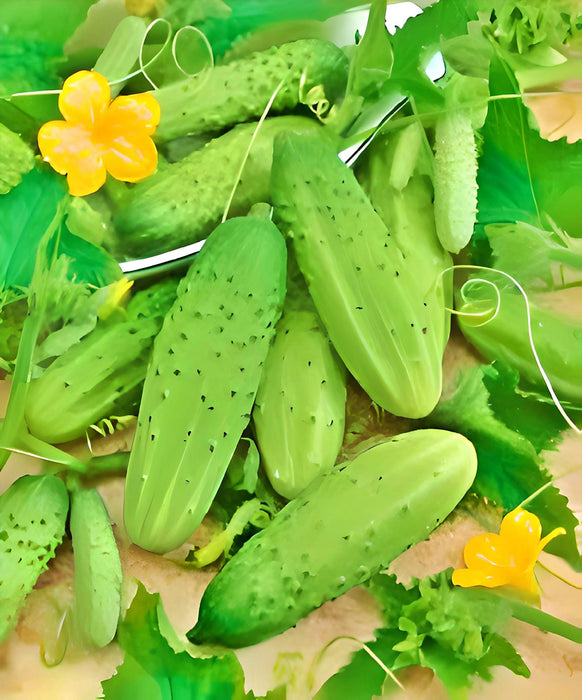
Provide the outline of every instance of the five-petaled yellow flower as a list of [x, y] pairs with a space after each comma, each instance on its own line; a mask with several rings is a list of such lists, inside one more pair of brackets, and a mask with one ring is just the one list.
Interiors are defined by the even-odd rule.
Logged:
[[83, 70], [71, 75], [65, 82], [57, 104], [65, 121], [51, 121], [44, 124], [38, 134], [38, 144], [43, 157], [59, 174], [66, 174], [70, 193], [76, 196], [83, 196], [95, 192], [105, 183], [107, 172], [116, 179], [127, 182], [136, 182], [154, 173], [157, 167], [157, 150], [151, 137], [160, 121], [160, 107], [155, 98], [149, 93], [118, 97], [112, 101], [109, 84], [105, 77], [94, 71]]
[[464, 549], [464, 558], [467, 568], [454, 570], [452, 578], [452, 583], [463, 587], [482, 586], [490, 588], [507, 585], [518, 588], [530, 595], [538, 596], [539, 592], [533, 569], [541, 552], [551, 539], [566, 532], [564, 528], [557, 528], [541, 539], [541, 524], [536, 515], [518, 507], [503, 518], [499, 534], [489, 533], [479, 535], [469, 540]]

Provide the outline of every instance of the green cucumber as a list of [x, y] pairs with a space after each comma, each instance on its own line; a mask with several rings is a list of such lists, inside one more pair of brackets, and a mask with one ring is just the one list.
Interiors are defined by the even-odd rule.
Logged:
[[179, 287], [178, 296], [155, 342], [152, 359], [147, 373], [134, 443], [128, 467], [125, 498], [125, 524], [131, 539], [140, 546], [155, 552], [166, 552], [182, 544], [194, 531], [210, 507], [243, 431], [247, 425], [276, 322], [280, 316], [285, 294], [286, 247], [280, 232], [268, 218], [249, 217], [228, 220], [214, 231]]
[[268, 354], [253, 412], [253, 421], [263, 466], [273, 488], [286, 499], [294, 498], [319, 474], [327, 471], [334, 465], [343, 440], [345, 420], [346, 380], [344, 368], [321, 328], [315, 314], [308, 311], [291, 311], [285, 314], [277, 326], [275, 340]]
[[145, 376], [148, 360], [155, 337], [161, 327], [165, 315], [175, 299], [177, 282], [169, 279], [137, 293], [129, 303], [126, 318], [99, 322], [94, 330], [72, 346], [51, 364], [41, 376], [31, 381], [26, 400], [25, 417], [30, 433], [44, 441], [55, 444], [82, 437], [91, 425], [114, 414], [124, 414], [135, 409]]
[[332, 145], [312, 136], [286, 134], [276, 139], [272, 172], [272, 192], [277, 220], [292, 240], [297, 259], [320, 317], [336, 350], [350, 372], [374, 401], [383, 408], [397, 415], [413, 418], [425, 417], [435, 406], [440, 396], [442, 384], [442, 358], [448, 332], [448, 323], [442, 279], [438, 265], [427, 277], [406, 254], [373, 207], [350, 169], [339, 160]]
[[332, 103], [345, 88], [348, 71], [348, 60], [343, 51], [330, 41], [319, 39], [303, 39], [265, 50], [223, 65], [215, 66], [209, 76], [204, 72], [198, 77], [177, 82], [153, 92], [160, 105], [163, 117], [155, 135], [156, 141], [162, 142], [186, 135], [220, 131], [237, 123], [258, 119], [280, 83], [284, 81], [273, 102], [270, 113], [275, 114], [294, 109], [299, 103], [302, 92], [306, 94], [312, 87], [323, 85], [327, 99]]
[[26, 597], [32, 590], [40, 574], [47, 569], [48, 563], [54, 556], [56, 548], [62, 541], [69, 507], [69, 497], [63, 482], [53, 475], [30, 476], [26, 475], [14, 482], [0, 497], [0, 641], [4, 640], [18, 620], [18, 615]]
[[314, 609], [365, 581], [385, 567], [408, 547], [427, 538], [430, 533], [454, 508], [470, 487], [476, 473], [477, 459], [473, 445], [461, 435], [443, 430], [419, 430], [404, 434], [370, 448], [350, 463], [336, 466], [331, 472], [318, 478], [297, 498], [280, 511], [269, 526], [252, 537], [209, 584], [201, 600], [198, 623], [187, 635], [193, 643], [216, 643], [231, 647], [240, 647], [258, 643], [289, 628]]
[[[240, 125], [174, 164], [169, 165], [152, 177], [133, 187], [127, 203], [117, 214], [114, 220], [117, 233], [116, 256], [120, 259], [158, 254], [205, 238], [220, 221], [231, 195], [239, 171], [257, 125], [250, 123]], [[229, 212], [231, 216], [245, 215], [254, 203], [269, 200], [269, 181], [272, 158], [273, 138], [282, 131], [314, 132], [322, 128], [315, 120], [305, 117], [288, 116], [267, 119], [260, 127], [239, 180]]]
[[71, 505], [70, 527], [74, 551], [75, 585], [74, 620], [76, 632], [86, 646], [101, 648], [111, 642], [116, 632], [121, 609], [121, 594], [122, 572], [119, 554], [107, 511], [100, 495], [95, 489], [76, 491], [72, 494]]

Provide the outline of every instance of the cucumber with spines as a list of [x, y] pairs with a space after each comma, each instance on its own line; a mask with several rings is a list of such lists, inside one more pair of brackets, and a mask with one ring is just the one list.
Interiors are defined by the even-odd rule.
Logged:
[[345, 369], [320, 326], [315, 314], [308, 311], [287, 311], [277, 326], [275, 340], [267, 357], [253, 412], [253, 422], [264, 469], [274, 489], [285, 498], [294, 498], [319, 474], [329, 470], [335, 462], [342, 444], [345, 420], [346, 384]]
[[441, 275], [435, 273], [428, 279], [418, 272], [374, 209], [350, 169], [339, 160], [333, 146], [315, 137], [286, 134], [276, 140], [272, 172], [272, 192], [277, 220], [292, 239], [299, 264], [318, 312], [335, 348], [349, 370], [372, 399], [383, 408], [398, 415], [413, 418], [425, 417], [435, 406], [440, 396], [442, 383], [442, 363], [447, 323], [444, 295], [441, 290]]
[[18, 621], [18, 615], [26, 597], [32, 590], [40, 574], [47, 569], [48, 563], [54, 556], [56, 548], [63, 540], [69, 504], [68, 493], [62, 481], [53, 475], [27, 475], [19, 478], [0, 496], [0, 642], [4, 639]]
[[307, 92], [313, 86], [324, 85], [326, 97], [331, 103], [342, 93], [347, 80], [348, 60], [343, 51], [330, 41], [319, 39], [303, 39], [276, 47], [212, 68], [209, 77], [204, 71], [200, 76], [177, 82], [153, 92], [159, 103], [164, 116], [155, 134], [156, 141], [163, 142], [186, 135], [220, 131], [237, 123], [258, 119], [281, 81], [285, 79], [273, 102], [270, 112], [276, 114], [294, 109], [299, 103], [301, 91]]
[[155, 552], [166, 552], [182, 544], [194, 531], [208, 510], [224, 476], [231, 457], [248, 422], [267, 352], [283, 305], [285, 290], [286, 247], [280, 232], [269, 219], [251, 217], [230, 219], [220, 225], [212, 234], [180, 285], [177, 298], [155, 342], [152, 359], [146, 377], [136, 433], [128, 467], [125, 498], [125, 524], [131, 539], [140, 546]]
[[202, 597], [197, 624], [187, 635], [195, 643], [216, 643], [231, 647], [240, 647], [258, 643], [289, 628], [314, 609], [370, 578], [411, 545], [426, 539], [433, 529], [446, 518], [470, 487], [476, 473], [477, 459], [473, 445], [461, 435], [443, 430], [418, 430], [398, 436], [369, 449], [349, 463], [336, 466], [331, 472], [318, 478], [298, 497], [277, 514], [271, 524], [251, 538], [210, 583]]
[[[160, 253], [205, 238], [220, 221], [234, 186], [236, 178], [257, 123], [239, 125], [178, 162], [167, 166], [163, 171], [134, 186], [126, 203], [117, 213], [114, 222], [118, 235], [115, 247], [117, 257], [141, 257]], [[289, 130], [305, 133], [318, 131], [322, 128], [316, 120], [307, 117], [285, 116], [265, 120], [259, 129], [235, 192], [230, 209], [230, 216], [245, 215], [254, 203], [269, 200], [269, 181], [274, 137], [279, 132]]]
[[125, 413], [136, 410], [153, 342], [162, 325], [164, 317], [175, 299], [177, 280], [168, 279], [137, 293], [128, 304], [126, 317], [98, 323], [94, 330], [71, 347], [53, 362], [42, 375], [30, 382], [25, 409], [25, 418], [30, 432], [39, 439], [55, 444], [82, 437], [91, 425], [114, 414]]

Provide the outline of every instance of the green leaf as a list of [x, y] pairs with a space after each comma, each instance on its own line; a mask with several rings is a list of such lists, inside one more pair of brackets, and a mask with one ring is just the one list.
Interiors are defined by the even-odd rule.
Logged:
[[[64, 180], [49, 170], [43, 168], [33, 170], [23, 177], [21, 184], [0, 198], [0, 288], [27, 287], [30, 283], [34, 267], [34, 257], [29, 252], [37, 249], [40, 240], [56, 212], [58, 204], [67, 196], [63, 188]], [[106, 251], [73, 234], [64, 225], [60, 237], [59, 254], [65, 254], [72, 260], [69, 275], [79, 283], [86, 283], [100, 287], [121, 278], [121, 272], [116, 262]]]
[[161, 632], [158, 616], [159, 594], [149, 594], [142, 585], [138, 583], [138, 590], [118, 630], [118, 641], [125, 654], [125, 661], [118, 669], [116, 675], [101, 684], [105, 700], [115, 700], [131, 696], [164, 700], [243, 700], [245, 696], [244, 689], [244, 677], [241, 666], [232, 651], [223, 655], [195, 658], [185, 651], [176, 654]]
[[[582, 141], [569, 145], [565, 138], [551, 142], [545, 141], [529, 123], [529, 115], [520, 98], [496, 99], [490, 103], [488, 114], [482, 133], [484, 142], [482, 155], [479, 160], [479, 224], [510, 222], [521, 220], [544, 228], [548, 226], [548, 217], [571, 236], [582, 237], [582, 224], [579, 215], [579, 203], [582, 196]], [[490, 90], [492, 96], [519, 94], [519, 86], [509, 66], [497, 55], [491, 61]]]
[[64, 43], [84, 20], [90, 7], [94, 4], [97, 0], [3, 0], [0, 6], [0, 26], [10, 38], [49, 42], [62, 47]]
[[[564, 558], [577, 570], [582, 570], [582, 559], [577, 548], [575, 530], [579, 522], [568, 506], [568, 500], [553, 486], [548, 486], [552, 477], [544, 468], [533, 444], [525, 435], [533, 435], [546, 411], [530, 399], [517, 397], [512, 405], [521, 407], [515, 416], [509, 410], [503, 414], [511, 424], [506, 424], [493, 410], [485, 380], [495, 383], [494, 369], [478, 367], [460, 374], [457, 391], [450, 399], [441, 402], [426, 420], [427, 425], [453, 430], [461, 433], [473, 442], [478, 456], [478, 471], [473, 487], [474, 492], [496, 503], [509, 512], [544, 486], [540, 494], [528, 504], [528, 509], [540, 517], [544, 533], [561, 526], [567, 530], [567, 534], [552, 541], [547, 550]], [[542, 446], [552, 439], [557, 440], [563, 426], [554, 417], [535, 441]], [[500, 406], [504, 396], [508, 397], [508, 376], [506, 369], [494, 391], [493, 405]]]

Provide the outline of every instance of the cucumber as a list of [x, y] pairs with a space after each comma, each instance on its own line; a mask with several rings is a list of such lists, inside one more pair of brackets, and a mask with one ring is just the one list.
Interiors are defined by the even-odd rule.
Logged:
[[263, 466], [272, 486], [279, 494], [288, 499], [294, 498], [319, 474], [327, 471], [334, 465], [343, 441], [345, 420], [346, 380], [344, 368], [321, 328], [315, 314], [308, 311], [292, 311], [285, 314], [277, 326], [275, 340], [269, 352], [259, 388], [253, 413], [253, 422]]
[[140, 546], [155, 552], [166, 552], [182, 544], [194, 531], [208, 510], [243, 431], [247, 425], [276, 322], [280, 318], [285, 292], [286, 247], [280, 232], [268, 219], [253, 217], [230, 219], [215, 230], [180, 285], [177, 298], [154, 344], [153, 356], [147, 373], [134, 443], [129, 460], [125, 497], [125, 524], [131, 539]]
[[297, 259], [320, 317], [336, 350], [348, 369], [374, 402], [394, 414], [411, 418], [425, 417], [437, 404], [442, 388], [442, 358], [448, 332], [448, 323], [440, 272], [433, 267], [431, 276], [425, 275], [406, 254], [374, 209], [350, 169], [339, 160], [332, 145], [312, 136], [288, 134], [276, 139], [272, 173], [272, 194], [281, 228], [292, 238]]
[[[525, 302], [521, 294], [500, 288], [501, 299], [497, 316], [477, 327], [468, 317], [458, 316], [459, 326], [466, 339], [489, 361], [500, 360], [519, 372], [521, 379], [538, 387], [546, 394], [546, 387], [530, 346]], [[558, 397], [562, 400], [571, 402], [575, 407], [582, 407], [582, 326], [579, 318], [568, 317], [530, 301], [532, 333], [536, 351]], [[491, 303], [491, 291], [485, 290], [482, 298], [474, 287], [467, 299], [456, 307], [460, 313], [470, 313], [480, 309], [478, 301], [488, 299]], [[497, 275], [485, 273], [481, 276], [499, 284]]]
[[461, 435], [443, 430], [420, 430], [404, 434], [370, 448], [350, 463], [336, 466], [331, 472], [318, 478], [300, 496], [285, 507], [267, 528], [250, 539], [209, 584], [201, 601], [198, 622], [187, 636], [194, 643], [216, 643], [231, 647], [240, 647], [258, 643], [289, 628], [314, 609], [370, 578], [410, 546], [427, 538], [430, 533], [454, 508], [470, 487], [476, 474], [477, 460], [473, 445]]
[[168, 279], [136, 294], [128, 305], [127, 319], [99, 322], [94, 330], [71, 347], [51, 364], [41, 376], [31, 381], [26, 399], [25, 417], [30, 433], [49, 443], [60, 443], [82, 437], [90, 426], [102, 419], [136, 410], [154, 338], [161, 328], [164, 317], [175, 299], [177, 282]]
[[27, 476], [19, 477], [0, 497], [0, 641], [4, 640], [18, 620], [18, 615], [26, 597], [32, 590], [40, 574], [47, 569], [48, 563], [54, 556], [56, 548], [62, 541], [69, 507], [69, 497], [63, 482], [53, 475]]
[[70, 529], [73, 543], [75, 575], [75, 591], [74, 614], [75, 628], [80, 639], [89, 647], [101, 648], [111, 642], [116, 632], [121, 609], [121, 594], [122, 572], [119, 554], [107, 511], [99, 493], [94, 489], [89, 489], [72, 493], [71, 504]]
[[[251, 123], [238, 126], [176, 163], [169, 165], [152, 177], [134, 186], [126, 204], [117, 214], [114, 220], [117, 236], [115, 252], [117, 259], [154, 255], [205, 238], [220, 221], [232, 191], [239, 170], [257, 124]], [[286, 116], [265, 120], [258, 132], [238, 184], [230, 210], [230, 216], [245, 215], [254, 203], [269, 200], [269, 181], [272, 158], [273, 139], [277, 133], [287, 130], [302, 132], [318, 131], [322, 128], [315, 120], [305, 117]]]
[[285, 81], [275, 98], [270, 111], [275, 114], [294, 109], [298, 105], [302, 91], [306, 94], [313, 86], [324, 85], [327, 100], [333, 101], [344, 91], [348, 72], [348, 60], [343, 51], [330, 41], [319, 39], [303, 39], [265, 50], [223, 65], [215, 66], [210, 74], [177, 82], [153, 92], [160, 105], [163, 118], [155, 134], [155, 141], [162, 142], [189, 134], [199, 134], [219, 131], [236, 123], [259, 119], [283, 77]]

